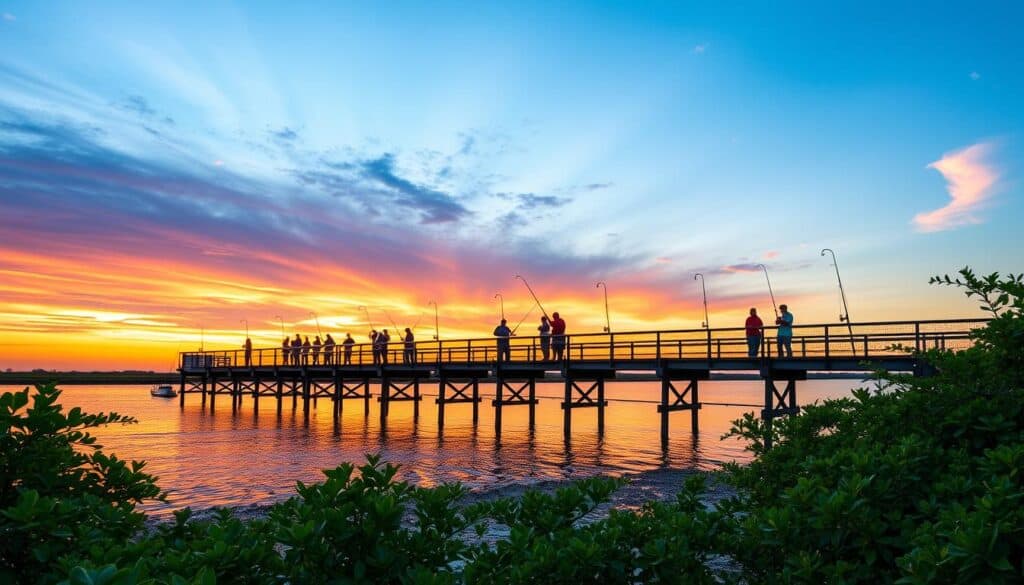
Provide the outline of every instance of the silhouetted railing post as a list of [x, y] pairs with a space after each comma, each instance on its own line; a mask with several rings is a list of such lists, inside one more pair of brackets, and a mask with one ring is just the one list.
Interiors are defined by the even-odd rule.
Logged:
[[921, 339], [920, 322], [916, 322], [914, 326], [915, 332], [915, 349], [918, 353], [922, 351]]
[[656, 336], [656, 359], [661, 360], [661, 333], [657, 331]]
[[[710, 329], [706, 327], [706, 347], [707, 359], [710, 361], [712, 358], [712, 343], [711, 345], [712, 338], [712, 334]], [[719, 351], [720, 353], [720, 346]]]
[[830, 356], [830, 343], [829, 326], [825, 324], [824, 329], [824, 351], [825, 357], [827, 360]]

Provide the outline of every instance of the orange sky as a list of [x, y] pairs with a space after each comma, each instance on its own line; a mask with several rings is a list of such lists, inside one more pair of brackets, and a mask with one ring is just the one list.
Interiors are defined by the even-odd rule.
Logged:
[[[427, 301], [438, 300], [442, 339], [487, 335], [497, 321], [498, 305], [494, 292], [502, 291], [509, 325], [515, 326], [534, 304], [524, 286], [506, 268], [484, 269], [486, 262], [471, 261], [482, 273], [475, 277], [448, 247], [418, 257], [422, 266], [406, 273], [372, 261], [377, 268], [350, 268], [311, 249], [309, 260], [300, 260], [268, 249], [250, 253], [222, 244], [216, 254], [204, 253], [173, 233], [164, 233], [168, 239], [158, 246], [129, 241], [118, 247], [102, 241], [102, 250], [65, 242], [56, 251], [52, 242], [43, 250], [0, 246], [0, 289], [4, 368], [172, 370], [179, 351], [196, 349], [202, 341], [207, 349], [235, 349], [243, 343], [245, 318], [256, 347], [275, 347], [281, 340], [280, 314], [287, 334], [315, 335], [314, 311], [324, 332], [351, 333], [362, 342], [369, 328], [359, 306], [366, 306], [375, 325], [393, 329], [386, 313], [401, 327], [414, 326], [420, 340], [433, 336], [433, 309]], [[625, 267], [604, 278], [608, 283], [613, 331], [698, 328], [703, 317], [699, 289], [689, 273], [680, 275], [669, 263], [658, 262], [636, 269]], [[591, 275], [547, 269], [528, 277], [548, 312], [559, 311], [568, 320], [570, 332], [598, 332], [604, 326], [603, 297]], [[723, 268], [707, 276], [712, 326], [738, 326], [751, 306], [758, 306], [764, 316], [772, 313], [762, 273]], [[787, 284], [786, 272], [778, 273], [775, 282], [779, 302], [788, 302], [802, 323], [835, 321], [836, 295], [827, 281], [821, 286], [826, 290], [800, 294]], [[857, 296], [859, 321], [892, 318], [900, 312], [891, 304], [868, 310], [869, 292]], [[950, 304], [933, 308], [935, 317], [972, 313], [953, 290], [935, 298]], [[541, 313], [534, 308], [519, 333], [531, 334]], [[269, 273], [288, 276], [282, 280], [266, 277]], [[267, 266], [267, 271], [253, 270], [253, 266]]]

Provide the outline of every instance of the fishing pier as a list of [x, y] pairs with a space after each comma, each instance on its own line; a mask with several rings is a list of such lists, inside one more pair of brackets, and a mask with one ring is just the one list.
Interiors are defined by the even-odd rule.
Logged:
[[[663, 442], [669, 438], [670, 414], [689, 411], [692, 430], [697, 431], [701, 407], [730, 404], [700, 401], [700, 390], [716, 373], [746, 373], [758, 376], [764, 382], [764, 401], [760, 404], [732, 404], [760, 408], [760, 416], [767, 421], [799, 412], [798, 383], [815, 373], [891, 371], [927, 376], [928, 366], [915, 354], [930, 349], [960, 350], [971, 346], [970, 330], [986, 325], [983, 319], [942, 320], [806, 325], [793, 326], [792, 357], [778, 356], [774, 327], [766, 327], [757, 357], [750, 358], [744, 328], [704, 329], [576, 334], [550, 338], [549, 360], [544, 360], [545, 340], [539, 337], [511, 337], [507, 355], [499, 361], [499, 341], [495, 338], [422, 341], [409, 348], [401, 341], [389, 343], [382, 356], [371, 344], [338, 345], [315, 353], [298, 348], [200, 351], [180, 353], [180, 401], [183, 408], [188, 394], [196, 394], [212, 409], [219, 396], [228, 396], [234, 409], [248, 396], [258, 410], [261, 398], [274, 400], [279, 413], [287, 401], [307, 414], [318, 400], [329, 400], [336, 418], [349, 400], [360, 404], [368, 417], [373, 396], [380, 402], [380, 417], [385, 420], [393, 403], [410, 402], [417, 418], [425, 387], [436, 388], [438, 426], [444, 428], [447, 407], [456, 404], [471, 404], [473, 423], [479, 422], [482, 384], [494, 384], [494, 426], [500, 436], [504, 407], [527, 407], [530, 427], [534, 428], [537, 381], [561, 381], [564, 434], [571, 436], [573, 410], [596, 407], [598, 432], [604, 431], [606, 409], [605, 386], [607, 381], [659, 380], [662, 388], [657, 409]], [[554, 359], [557, 346], [565, 347], [560, 360]]]

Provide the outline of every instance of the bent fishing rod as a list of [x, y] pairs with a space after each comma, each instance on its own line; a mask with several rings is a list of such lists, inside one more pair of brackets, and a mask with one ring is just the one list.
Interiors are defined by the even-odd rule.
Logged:
[[537, 306], [541, 309], [542, 313], [545, 317], [549, 317], [536, 295], [531, 287], [524, 277], [518, 274], [516, 274], [514, 278], [521, 280], [524, 284], [535, 301]]

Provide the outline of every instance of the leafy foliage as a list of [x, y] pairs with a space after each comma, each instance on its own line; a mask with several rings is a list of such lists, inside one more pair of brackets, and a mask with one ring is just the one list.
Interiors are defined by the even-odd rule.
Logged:
[[90, 542], [126, 540], [141, 528], [145, 516], [135, 509], [136, 504], [161, 496], [153, 477], [144, 473], [142, 462], [126, 462], [104, 454], [89, 431], [101, 425], [133, 423], [132, 419], [114, 413], [84, 414], [77, 407], [66, 412], [57, 402], [61, 392], [52, 385], [38, 386], [30, 398], [29, 389], [0, 395], [0, 561], [0, 581], [35, 582], [48, 580], [45, 576], [59, 558], [85, 554], [85, 548]]
[[[941, 282], [966, 287], [969, 296], [978, 297], [994, 318], [986, 328], [973, 332], [974, 348], [954, 353], [932, 350], [920, 356], [935, 365], [938, 374], [927, 379], [883, 375], [875, 389], [855, 391], [852, 397], [810, 406], [799, 416], [774, 421], [772, 425], [748, 416], [735, 424], [731, 435], [749, 440], [758, 457], [748, 466], [729, 466], [727, 477], [739, 490], [739, 495], [722, 508], [739, 528], [730, 549], [751, 582], [936, 583], [1001, 583], [1024, 579], [1024, 490], [1020, 471], [1024, 462], [1024, 398], [1021, 386], [1022, 333], [1024, 329], [1024, 289], [1019, 276], [977, 278], [965, 268], [959, 280], [944, 278]], [[769, 451], [762, 446], [770, 433], [776, 446]]]

